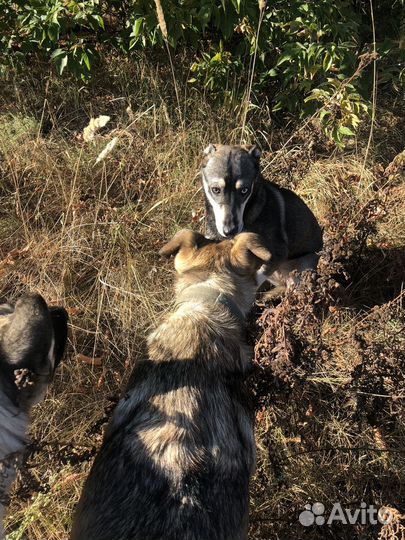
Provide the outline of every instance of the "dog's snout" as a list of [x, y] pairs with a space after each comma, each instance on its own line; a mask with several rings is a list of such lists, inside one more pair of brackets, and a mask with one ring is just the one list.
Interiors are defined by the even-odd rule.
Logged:
[[223, 231], [223, 235], [228, 238], [235, 236], [238, 232], [238, 225], [236, 217], [230, 207], [224, 207], [227, 209], [224, 213], [222, 227]]
[[232, 224], [233, 225], [224, 225], [223, 230], [225, 236], [227, 237], [231, 237], [235, 236], [238, 232], [238, 228], [236, 227]]

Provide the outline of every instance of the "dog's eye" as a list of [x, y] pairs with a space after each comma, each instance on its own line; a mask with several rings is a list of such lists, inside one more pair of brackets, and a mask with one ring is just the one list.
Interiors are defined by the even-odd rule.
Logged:
[[221, 192], [221, 188], [217, 187], [212, 187], [211, 190], [212, 193], [216, 195], [219, 195]]
[[245, 196], [246, 195], [248, 194], [250, 190], [249, 189], [248, 187], [243, 187], [242, 189], [241, 187], [240, 193]]

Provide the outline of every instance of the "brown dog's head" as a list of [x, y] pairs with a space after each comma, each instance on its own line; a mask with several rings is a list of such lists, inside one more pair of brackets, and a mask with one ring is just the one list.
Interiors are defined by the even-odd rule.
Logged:
[[206, 239], [202, 234], [189, 230], [181, 230], [160, 250], [159, 254], [168, 257], [175, 254], [175, 266], [178, 276], [178, 290], [194, 284], [210, 280], [210, 286], [215, 282], [215, 287], [224, 292], [249, 297], [249, 302], [253, 301], [257, 283], [256, 274], [259, 268], [270, 261], [271, 253], [264, 244], [260, 236], [254, 233], [241, 233], [232, 239], [219, 242]]

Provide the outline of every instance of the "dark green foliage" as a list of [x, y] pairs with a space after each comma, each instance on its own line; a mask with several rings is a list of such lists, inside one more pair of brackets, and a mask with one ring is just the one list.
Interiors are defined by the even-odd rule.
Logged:
[[[173, 50], [186, 47], [190, 49], [190, 84], [207, 90], [215, 97], [236, 104], [245, 94], [252, 68], [252, 59], [256, 52], [255, 68], [249, 100], [252, 104], [266, 102], [274, 112], [288, 112], [305, 116], [319, 112], [327, 134], [340, 144], [343, 137], [353, 135], [360, 121], [361, 114], [367, 112], [373, 80], [370, 64], [374, 57], [363, 63], [361, 57], [374, 51], [371, 4], [364, 0], [322, 0], [303, 2], [299, 0], [273, 0], [267, 3], [254, 0], [162, 0], [162, 6], [168, 33], [168, 43]], [[81, 2], [74, 0], [50, 0], [16, 1], [0, 0], [0, 65], [4, 68], [27, 62], [33, 56], [53, 63], [59, 74], [70, 73], [85, 80], [94, 72], [96, 60], [102, 51], [114, 49], [127, 56], [140, 48], [147, 49], [162, 48], [164, 43], [154, 0], [88, 0]], [[374, 13], [379, 82], [400, 91], [405, 79], [404, 0], [382, 0], [375, 2]], [[262, 23], [258, 32], [261, 12]]]

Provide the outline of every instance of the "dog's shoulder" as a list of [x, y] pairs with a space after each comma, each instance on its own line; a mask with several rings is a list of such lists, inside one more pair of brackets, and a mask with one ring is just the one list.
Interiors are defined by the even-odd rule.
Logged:
[[[246, 220], [249, 225], [278, 227], [281, 226], [284, 220], [285, 205], [283, 196], [280, 187], [274, 183], [265, 179], [262, 175], [259, 175], [254, 189], [254, 192], [247, 206]], [[263, 231], [259, 230], [259, 234]]]

